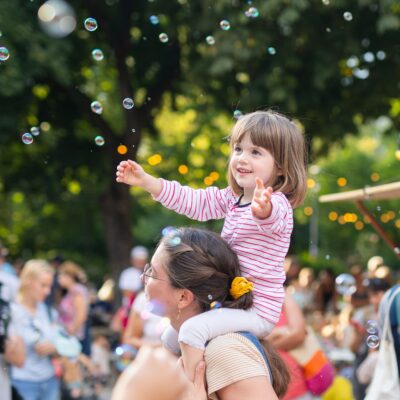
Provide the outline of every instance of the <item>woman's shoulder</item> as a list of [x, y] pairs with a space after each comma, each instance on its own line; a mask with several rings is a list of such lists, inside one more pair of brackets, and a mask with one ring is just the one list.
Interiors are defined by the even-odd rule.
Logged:
[[209, 395], [235, 382], [248, 378], [258, 376], [265, 376], [269, 379], [270, 373], [262, 354], [252, 342], [244, 336], [239, 333], [230, 333], [218, 336], [210, 341], [206, 348], [205, 353], [206, 371]]

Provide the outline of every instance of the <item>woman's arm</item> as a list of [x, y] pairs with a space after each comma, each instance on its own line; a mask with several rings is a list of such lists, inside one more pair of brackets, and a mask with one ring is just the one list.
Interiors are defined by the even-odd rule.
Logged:
[[87, 306], [87, 301], [82, 293], [75, 293], [73, 297], [73, 304], [75, 311], [75, 316], [73, 321], [67, 328], [70, 334], [76, 335], [77, 333], [85, 322], [87, 318], [88, 311]]
[[264, 399], [273, 400], [278, 399], [267, 377], [263, 376], [259, 376], [241, 380], [231, 384], [217, 391], [218, 396], [220, 400], [266, 400]]
[[287, 322], [288, 329], [283, 333], [279, 335], [272, 335], [270, 342], [278, 349], [287, 351], [295, 348], [303, 343], [306, 337], [306, 324], [304, 316], [301, 309], [296, 302], [295, 302], [290, 294], [286, 293], [283, 308]]
[[21, 337], [17, 336], [11, 336], [6, 340], [5, 347], [5, 359], [7, 362], [20, 368], [22, 367], [25, 361], [26, 352], [24, 343]]

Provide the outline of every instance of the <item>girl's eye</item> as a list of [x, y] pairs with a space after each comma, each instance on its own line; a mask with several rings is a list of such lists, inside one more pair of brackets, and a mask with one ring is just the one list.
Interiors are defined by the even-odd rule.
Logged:
[[240, 152], [241, 150], [242, 149], [238, 146], [235, 146], [234, 149], [235, 152]]
[[252, 153], [255, 155], [260, 155], [261, 153], [261, 152], [257, 150], [253, 150]]

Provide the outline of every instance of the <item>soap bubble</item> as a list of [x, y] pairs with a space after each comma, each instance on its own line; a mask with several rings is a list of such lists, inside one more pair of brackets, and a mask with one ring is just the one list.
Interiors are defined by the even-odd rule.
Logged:
[[124, 108], [127, 109], [132, 109], [134, 106], [134, 102], [132, 98], [125, 98], [122, 103]]
[[352, 13], [348, 11], [346, 11], [345, 13], [344, 11], [343, 18], [347, 21], [352, 21], [353, 17]]
[[373, 320], [368, 320], [366, 326], [366, 330], [369, 334], [373, 335], [377, 335], [379, 332], [379, 327], [377, 321]]
[[106, 143], [105, 142], [104, 138], [100, 135], [96, 136], [94, 140], [96, 145], [98, 146], [102, 146]]
[[267, 51], [270, 55], [275, 55], [276, 53], [276, 49], [273, 47], [269, 47], [268, 46]]
[[50, 36], [58, 38], [65, 37], [75, 30], [76, 26], [76, 19], [74, 11], [69, 4], [62, 0], [49, 0], [42, 5], [38, 10], [38, 17], [41, 28]]
[[2, 46], [1, 48], [0, 46], [0, 62], [2, 62], [8, 60], [10, 56], [9, 51], [7, 48]]
[[135, 358], [137, 354], [137, 349], [132, 346], [128, 344], [122, 344], [116, 348], [114, 352], [115, 354], [115, 365], [118, 371], [122, 372]]
[[227, 31], [229, 30], [231, 26], [230, 27], [230, 22], [227, 20], [221, 20], [220, 22], [220, 26], [222, 30]]
[[235, 110], [234, 111], [233, 116], [235, 119], [239, 119], [243, 114], [241, 110], [237, 109]]
[[252, 18], [257, 18], [259, 15], [259, 10], [255, 7], [250, 7], [245, 13], [246, 16]]
[[40, 132], [40, 131], [39, 127], [32, 127], [30, 130], [31, 134], [34, 136], [39, 136]]
[[211, 36], [207, 36], [206, 39], [205, 38], [207, 44], [210, 45], [214, 45], [215, 43], [215, 39], [214, 37], [210, 35]]
[[28, 145], [33, 143], [33, 137], [31, 133], [27, 132], [22, 135], [22, 141], [23, 143]]
[[157, 16], [153, 15], [152, 16], [151, 15], [149, 19], [151, 23], [151, 24], [155, 25], [159, 24], [159, 18]]
[[94, 113], [98, 114], [102, 114], [103, 110], [102, 104], [98, 101], [93, 101], [91, 104], [91, 109]]
[[164, 228], [163, 229], [161, 233], [168, 245], [172, 246], [176, 246], [180, 244], [181, 243], [181, 239], [179, 235], [179, 231], [174, 227], [169, 226]]
[[378, 336], [376, 335], [369, 335], [366, 340], [367, 346], [370, 348], [374, 349], [378, 347], [380, 343], [380, 340]]
[[96, 19], [90, 17], [86, 19], [85, 18], [84, 25], [85, 29], [90, 32], [91, 32], [95, 31], [98, 27], [98, 24]]
[[96, 49], [98, 48], [94, 49], [93, 48], [92, 54], [92, 58], [96, 61], [100, 61], [104, 59], [104, 55], [101, 49]]
[[355, 278], [350, 274], [344, 273], [337, 276], [335, 281], [336, 285], [336, 289], [339, 294], [344, 295], [349, 295], [353, 294], [356, 290], [356, 283]]
[[167, 43], [169, 39], [168, 35], [165, 33], [161, 33], [159, 36], [159, 40], [163, 43]]
[[218, 309], [222, 308], [222, 304], [221, 303], [217, 301], [213, 301], [210, 305], [210, 309]]

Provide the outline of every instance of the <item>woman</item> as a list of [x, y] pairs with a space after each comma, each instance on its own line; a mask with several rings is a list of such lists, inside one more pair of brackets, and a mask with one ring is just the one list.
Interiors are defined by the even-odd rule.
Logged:
[[[246, 292], [235, 300], [230, 295], [232, 281], [239, 276], [240, 269], [237, 256], [220, 237], [210, 232], [197, 229], [182, 228], [162, 239], [149, 265], [144, 271], [143, 276], [147, 296], [150, 301], [159, 305], [158, 309], [162, 309], [162, 314], [170, 319], [172, 327], [178, 332], [184, 322], [190, 318], [218, 306], [233, 308], [248, 309], [252, 304], [252, 292]], [[244, 399], [277, 399], [285, 391], [289, 375], [283, 364], [270, 347], [266, 346], [267, 363], [261, 350], [247, 338], [238, 333], [230, 333], [217, 337], [209, 342], [205, 352], [206, 374], [209, 396], [213, 399], [225, 400]]]
[[88, 340], [87, 323], [89, 303], [89, 294], [87, 288], [83, 285], [86, 281], [86, 275], [78, 265], [70, 261], [65, 261], [60, 266], [58, 279], [60, 286], [67, 291], [60, 303], [58, 308], [60, 321], [71, 335], [75, 336], [81, 341], [82, 347], [82, 352], [87, 355], [90, 355], [90, 344]]
[[54, 368], [51, 361], [51, 356], [55, 354], [56, 350], [53, 344], [56, 333], [56, 329], [53, 325], [49, 316], [49, 310], [43, 302], [50, 292], [53, 279], [53, 270], [45, 260], [30, 260], [25, 265], [20, 276], [20, 286], [17, 296], [17, 301], [11, 307], [11, 319], [10, 332], [18, 333], [23, 339], [26, 350], [25, 361], [22, 366], [11, 366], [11, 372], [12, 384], [24, 400], [30, 400], [59, 399], [59, 381], [56, 377]]

